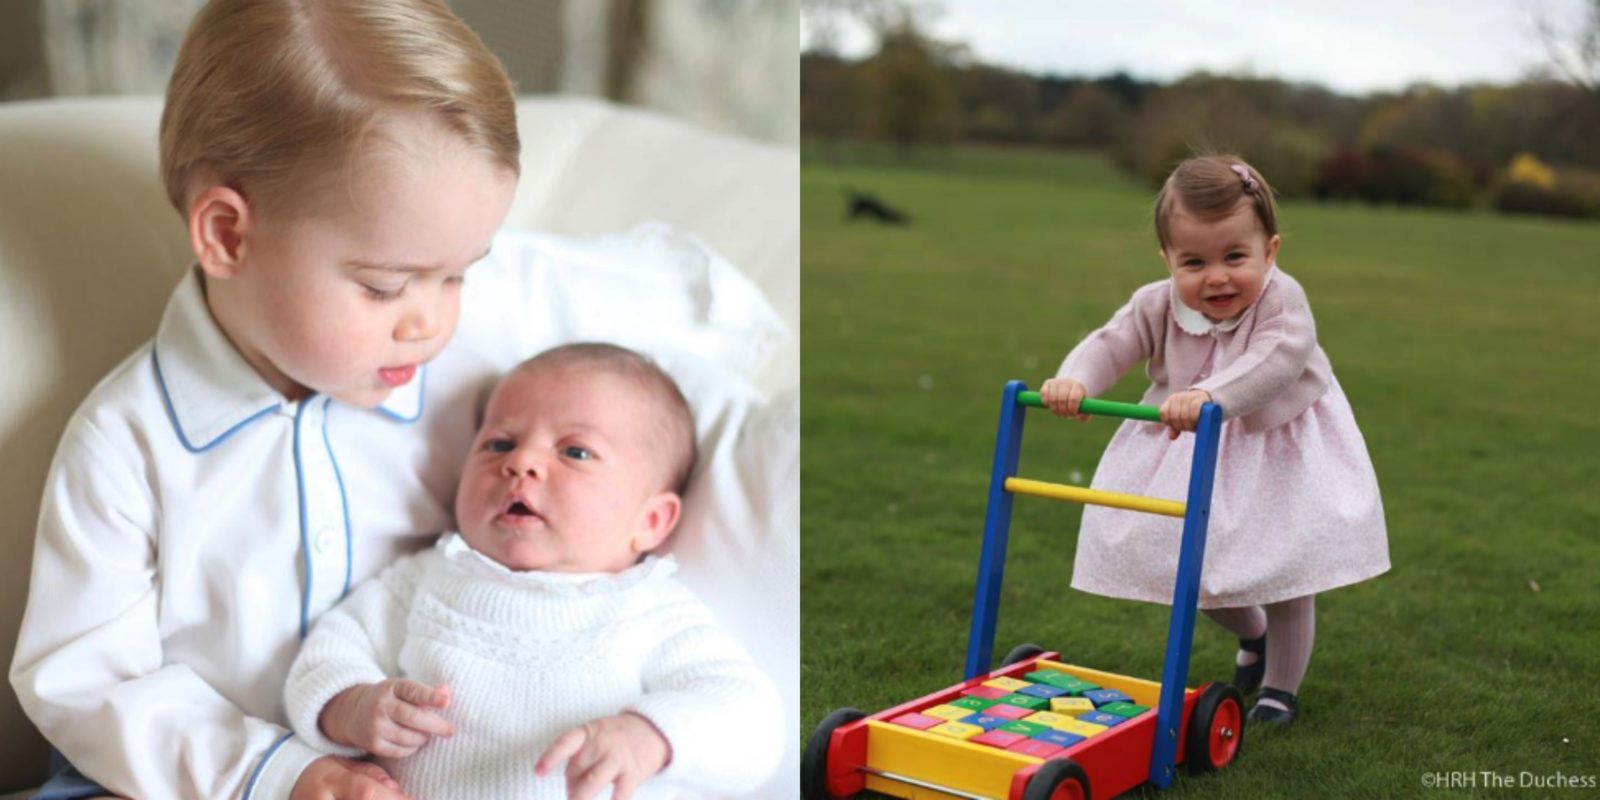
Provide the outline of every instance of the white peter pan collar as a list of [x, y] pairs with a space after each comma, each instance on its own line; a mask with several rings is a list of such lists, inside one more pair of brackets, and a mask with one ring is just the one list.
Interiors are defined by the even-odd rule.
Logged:
[[[1254, 308], [1253, 304], [1234, 317], [1220, 322], [1213, 321], [1201, 312], [1185, 304], [1178, 295], [1176, 280], [1170, 280], [1170, 303], [1174, 318], [1180, 328], [1187, 333], [1199, 336], [1230, 332], [1236, 329], [1250, 311]], [[1262, 286], [1263, 294], [1276, 271], [1276, 264], [1270, 265]]]
[[483, 578], [514, 586], [545, 591], [553, 594], [589, 596], [623, 591], [649, 579], [665, 577], [676, 572], [677, 566], [673, 558], [648, 555], [640, 562], [618, 573], [574, 573], [512, 570], [473, 548], [458, 532], [450, 532], [441, 537], [436, 546], [446, 560]]
[[[286, 399], [263, 380], [226, 338], [206, 307], [199, 269], [191, 269], [167, 303], [153, 344], [152, 360], [168, 414], [183, 445], [192, 452], [207, 450], [247, 424], [287, 405]], [[417, 378], [394, 390], [378, 409], [394, 419], [409, 422], [421, 417], [422, 394], [426, 371], [425, 364]]]

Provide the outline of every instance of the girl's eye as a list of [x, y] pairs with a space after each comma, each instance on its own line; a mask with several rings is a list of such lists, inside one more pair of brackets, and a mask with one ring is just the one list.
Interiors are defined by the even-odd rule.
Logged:
[[584, 447], [576, 445], [569, 445], [560, 448], [559, 452], [564, 457], [576, 460], [590, 460], [594, 458], [593, 452]]
[[1202, 262], [1197, 259], [1191, 259], [1184, 262], [1184, 267], [1194, 268], [1198, 268], [1202, 266]]
[[462, 285], [464, 282], [464, 275], [453, 275], [445, 278], [443, 282], [447, 285], [458, 286]]
[[510, 452], [515, 448], [513, 443], [510, 439], [500, 438], [489, 440], [485, 445], [484, 449], [490, 452], [499, 453], [505, 453]]
[[1228, 255], [1228, 260], [1242, 260], [1245, 256], [1245, 254], [1241, 252], [1233, 252]]

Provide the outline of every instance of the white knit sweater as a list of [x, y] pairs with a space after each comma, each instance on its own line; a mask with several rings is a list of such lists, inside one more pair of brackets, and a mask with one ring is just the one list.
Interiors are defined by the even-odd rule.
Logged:
[[443, 713], [457, 729], [454, 738], [433, 740], [407, 759], [379, 761], [415, 800], [565, 800], [566, 786], [562, 774], [537, 779], [532, 769], [539, 755], [563, 732], [597, 718], [633, 710], [650, 720], [670, 742], [672, 756], [668, 769], [639, 788], [635, 798], [667, 797], [678, 790], [721, 795], [748, 792], [770, 776], [781, 756], [784, 725], [777, 691], [736, 642], [717, 627], [709, 610], [671, 576], [676, 564], [654, 556], [617, 575], [583, 576], [514, 572], [472, 550], [458, 534], [446, 534], [434, 548], [396, 562], [320, 619], [295, 660], [286, 687], [286, 711], [297, 735], [332, 754], [363, 755], [324, 738], [316, 722], [321, 710], [336, 694], [351, 686], [397, 676], [452, 688], [451, 706]]

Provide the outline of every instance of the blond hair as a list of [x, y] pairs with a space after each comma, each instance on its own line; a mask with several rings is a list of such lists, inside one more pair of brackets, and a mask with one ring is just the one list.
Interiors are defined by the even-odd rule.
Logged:
[[1165, 181], [1155, 201], [1154, 221], [1158, 240], [1163, 250], [1168, 248], [1169, 220], [1177, 206], [1202, 219], [1215, 219], [1231, 214], [1243, 198], [1248, 198], [1257, 219], [1269, 239], [1278, 234], [1274, 192], [1261, 174], [1235, 155], [1200, 155], [1181, 162]]
[[627, 348], [605, 343], [582, 342], [563, 345], [543, 351], [518, 365], [512, 372], [534, 371], [540, 369], [591, 369], [627, 379], [646, 392], [658, 412], [650, 449], [657, 457], [666, 479], [663, 487], [683, 495], [697, 457], [694, 419], [688, 403], [676, 382], [649, 357]]
[[519, 172], [519, 144], [512, 87], [503, 67], [476, 35], [439, 0], [210, 0], [198, 13], [185, 36], [168, 89], [160, 127], [160, 164], [168, 199], [184, 215], [191, 183], [202, 175], [236, 189], [263, 207], [286, 208], [292, 192], [351, 171], [367, 135], [395, 113], [420, 112], [514, 175]]

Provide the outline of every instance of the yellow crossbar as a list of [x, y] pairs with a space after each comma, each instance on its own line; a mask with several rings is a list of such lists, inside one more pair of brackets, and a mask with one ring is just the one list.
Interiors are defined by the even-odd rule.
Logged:
[[1175, 501], [1104, 491], [1013, 477], [1005, 480], [1005, 489], [1016, 494], [1023, 494], [1068, 501], [1127, 509], [1181, 518], [1186, 514], [1186, 504]]

